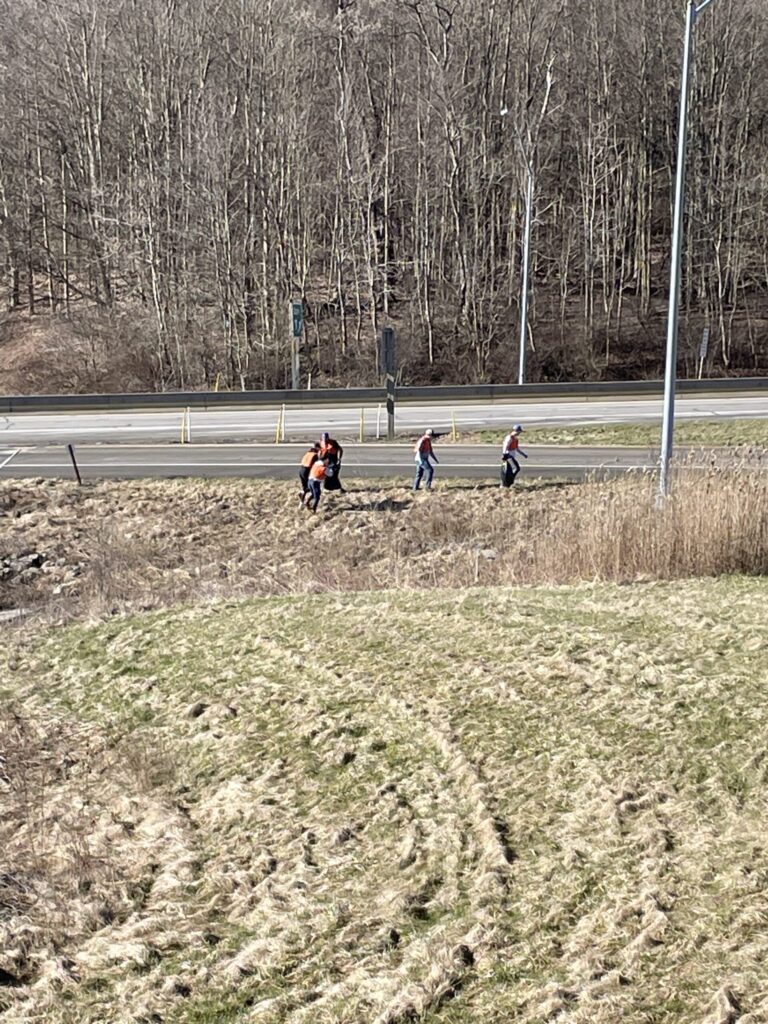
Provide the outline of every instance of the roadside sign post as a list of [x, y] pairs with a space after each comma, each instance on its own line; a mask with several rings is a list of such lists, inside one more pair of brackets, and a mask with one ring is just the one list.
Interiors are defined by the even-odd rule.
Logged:
[[77, 481], [78, 485], [82, 487], [83, 482], [76, 458], [73, 444], [67, 444], [67, 449], [70, 457]]
[[396, 357], [396, 342], [395, 331], [393, 327], [389, 326], [382, 329], [380, 340], [379, 359], [379, 368], [386, 378], [387, 435], [388, 442], [395, 441], [395, 399]]
[[303, 328], [303, 305], [301, 301], [291, 301], [290, 306], [291, 334], [291, 388], [297, 391], [300, 387], [300, 363], [299, 346]]

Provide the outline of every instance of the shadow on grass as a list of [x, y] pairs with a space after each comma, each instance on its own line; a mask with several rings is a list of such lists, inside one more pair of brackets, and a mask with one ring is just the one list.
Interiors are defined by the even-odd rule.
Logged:
[[497, 481], [480, 482], [464, 481], [448, 481], [437, 489], [442, 492], [465, 491], [494, 491], [514, 493], [521, 491], [536, 493], [547, 491], [557, 491], [580, 487], [583, 482], [552, 479], [535, 479], [531, 481], [518, 482], [508, 489], [503, 489]]
[[[349, 513], [376, 512], [401, 513], [413, 508], [416, 503], [423, 500], [422, 495], [430, 495], [433, 500], [439, 502], [441, 498], [457, 492], [469, 495], [479, 492], [497, 492], [501, 494], [556, 492], [579, 487], [579, 481], [536, 479], [517, 483], [505, 492], [496, 481], [448, 480], [436, 481], [431, 491], [422, 488], [416, 496], [409, 485], [401, 483], [378, 486], [372, 483], [368, 486], [358, 484], [347, 489], [344, 495], [332, 492], [329, 501], [325, 494], [322, 506], [327, 516], [334, 517]], [[383, 495], [379, 497], [368, 497], [368, 495]]]
[[334, 509], [334, 514], [338, 514], [358, 512], [402, 512], [410, 508], [413, 504], [413, 500], [397, 500], [393, 497], [365, 500], [360, 493], [360, 499], [351, 502], [347, 500], [343, 506], [339, 506]]

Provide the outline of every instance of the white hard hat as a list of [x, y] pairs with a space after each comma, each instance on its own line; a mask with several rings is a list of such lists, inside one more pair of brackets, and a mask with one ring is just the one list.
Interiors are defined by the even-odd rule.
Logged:
[[430, 437], [433, 435], [433, 431], [431, 428], [427, 428], [425, 432], [425, 435]]

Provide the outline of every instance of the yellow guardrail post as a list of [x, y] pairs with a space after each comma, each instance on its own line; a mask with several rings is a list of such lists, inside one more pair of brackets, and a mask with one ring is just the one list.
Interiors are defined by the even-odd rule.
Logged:
[[218, 394], [221, 377], [221, 373], [219, 371], [216, 376], [214, 387], [214, 392]]
[[452, 424], [451, 433], [451, 438], [454, 443], [458, 440], [458, 434], [455, 415], [455, 412], [452, 412], [452, 416], [451, 420]]
[[282, 415], [282, 411], [279, 411], [277, 421], [275, 433], [274, 443], [277, 444], [280, 442], [281, 422]]
[[365, 420], [364, 409], [361, 407], [360, 414], [359, 439], [360, 443], [364, 443], [365, 437]]
[[180, 434], [180, 443], [183, 444], [185, 443], [186, 416], [186, 409], [182, 413], [181, 427]]
[[280, 430], [280, 441], [283, 442], [285, 441], [285, 405], [282, 405], [281, 409]]

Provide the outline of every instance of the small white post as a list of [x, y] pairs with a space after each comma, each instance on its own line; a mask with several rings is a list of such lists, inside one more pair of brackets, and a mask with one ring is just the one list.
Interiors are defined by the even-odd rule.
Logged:
[[376, 434], [376, 439], [379, 440], [381, 436], [380, 424], [381, 422], [381, 413], [382, 407], [379, 402], [377, 409]]

